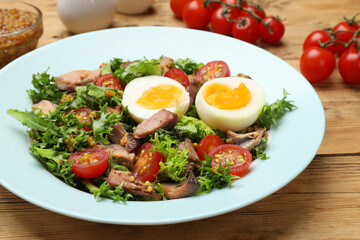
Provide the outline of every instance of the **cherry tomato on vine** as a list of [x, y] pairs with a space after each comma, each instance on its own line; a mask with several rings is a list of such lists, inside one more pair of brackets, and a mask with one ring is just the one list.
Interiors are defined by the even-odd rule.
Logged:
[[251, 17], [243, 17], [245, 18], [241, 18], [241, 20], [239, 23], [235, 22], [233, 23], [232, 34], [235, 38], [245, 41], [249, 43], [254, 44], [260, 36], [259, 25], [258, 21], [255, 18]]
[[318, 82], [322, 81], [326, 79], [330, 76], [334, 69], [336, 64], [336, 60], [335, 55], [331, 52], [327, 50], [321, 48], [315, 47], [310, 47], [304, 51], [301, 57], [300, 62], [300, 66], [301, 72], [308, 81], [313, 82]]
[[[212, 14], [210, 23], [212, 28], [213, 32], [229, 36], [232, 35], [232, 27], [233, 23], [226, 20], [226, 19], [223, 14], [223, 10], [222, 7], [217, 8]], [[237, 17], [237, 13], [234, 11], [228, 10], [230, 11], [228, 15], [227, 13], [227, 17], [231, 20], [236, 18]]]
[[[303, 50], [305, 50], [310, 47], [321, 47], [319, 43], [319, 41], [322, 43], [324, 43], [332, 40], [328, 32], [327, 32], [323, 30], [318, 30], [309, 34], [305, 40], [303, 46]], [[332, 44], [327, 46], [326, 45], [325, 49], [330, 51], [334, 53], [335, 54], [337, 50], [337, 46], [334, 44]]]
[[189, 83], [189, 79], [185, 72], [178, 68], [172, 68], [164, 74], [164, 76], [175, 80], [180, 83], [186, 88], [187, 88], [190, 82]]
[[252, 154], [247, 150], [238, 145], [228, 144], [224, 144], [218, 146], [214, 148], [209, 152], [209, 156], [214, 157], [211, 164], [214, 172], [218, 169], [220, 162], [225, 167], [227, 158], [229, 162], [230, 175], [235, 175], [241, 177], [245, 175], [248, 171], [248, 169], [252, 161]]
[[209, 154], [209, 152], [219, 145], [221, 145], [225, 144], [224, 142], [219, 136], [215, 135], [211, 134], [213, 135], [208, 135], [206, 136], [200, 141], [196, 150], [198, 155], [201, 160], [205, 160], [205, 153]]
[[212, 11], [211, 7], [207, 8], [203, 6], [203, 0], [190, 0], [185, 4], [183, 12], [183, 20], [187, 26], [187, 27], [195, 29], [199, 29], [202, 30], [206, 28], [210, 22]]
[[175, 16], [181, 19], [182, 17], [184, 7], [188, 0], [171, 0], [170, 2], [170, 6]]
[[273, 44], [279, 42], [284, 34], [285, 30], [285, 28], [282, 22], [276, 18], [271, 16], [269, 17], [267, 17], [263, 18], [263, 20], [269, 27], [272, 31], [272, 35], [268, 30], [263, 24], [259, 24], [260, 32], [260, 37], [264, 43]]
[[[344, 21], [339, 23], [332, 29], [335, 33], [335, 31], [339, 31], [340, 32], [336, 32], [335, 35], [336, 40], [341, 42], [346, 43], [352, 38], [354, 34], [352, 33], [354, 32], [360, 28], [360, 26], [356, 23], [349, 24], [347, 21]], [[340, 55], [345, 49], [345, 48], [344, 44], [338, 43], [337, 46], [337, 51]]]
[[84, 150], [78, 151], [73, 154], [69, 157], [69, 162], [73, 160], [73, 164], [72, 164], [71, 168], [75, 175], [81, 178], [88, 179], [95, 178], [99, 176], [106, 171], [108, 165], [109, 155], [106, 151], [101, 149], [90, 148]]
[[96, 82], [96, 85], [102, 87], [111, 88], [120, 90], [124, 90], [125, 86], [126, 85], [121, 82], [120, 82], [118, 78], [116, 78], [110, 73], [111, 74], [106, 74], [101, 76]]
[[346, 83], [353, 84], [360, 84], [360, 57], [359, 53], [354, 47], [350, 47], [350, 48], [346, 50], [341, 54], [338, 65], [339, 71], [343, 79]]
[[226, 62], [222, 61], [211, 61], [206, 64], [197, 70], [196, 74], [196, 78], [202, 83], [204, 83], [209, 80], [216, 78], [225, 77], [229, 77], [230, 75], [230, 70]]
[[134, 176], [137, 180], [142, 181], [154, 181], [160, 169], [160, 162], [164, 160], [163, 159], [162, 154], [156, 151], [150, 151], [151, 147], [152, 149], [152, 144], [148, 142], [146, 142], [137, 149], [135, 153], [136, 153], [136, 158], [137, 158], [133, 171]]

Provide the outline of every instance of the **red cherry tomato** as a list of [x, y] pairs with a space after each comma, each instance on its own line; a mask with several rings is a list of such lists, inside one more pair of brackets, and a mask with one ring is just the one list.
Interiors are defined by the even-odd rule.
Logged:
[[69, 162], [74, 159], [73, 164], [71, 168], [75, 175], [81, 178], [88, 179], [95, 178], [99, 176], [106, 171], [108, 165], [109, 155], [106, 151], [101, 149], [90, 148], [80, 151], [76, 152], [69, 157]]
[[252, 161], [252, 154], [247, 150], [237, 145], [228, 144], [224, 144], [216, 147], [210, 151], [209, 156], [214, 157], [211, 164], [214, 172], [218, 169], [220, 163], [221, 161], [222, 166], [226, 166], [226, 158], [229, 162], [230, 175], [235, 175], [241, 177], [245, 175], [248, 171], [248, 169]]
[[[360, 27], [359, 25], [355, 23], [350, 25], [348, 22], [344, 21], [339, 23], [332, 29], [335, 33], [335, 31], [340, 31], [336, 33], [335, 34], [335, 38], [336, 40], [341, 42], [346, 43], [353, 37], [355, 31], [359, 29]], [[338, 43], [337, 46], [337, 51], [340, 55], [345, 49], [345, 48], [344, 44]]]
[[171, 0], [170, 3], [171, 10], [172, 10], [175, 16], [181, 19], [182, 17], [184, 7], [188, 0]]
[[324, 80], [328, 78], [334, 70], [336, 63], [335, 55], [331, 52], [327, 50], [321, 48], [315, 47], [310, 47], [304, 51], [301, 57], [300, 62], [300, 66], [301, 72], [308, 81], [313, 82], [319, 82]]
[[233, 23], [232, 33], [233, 37], [247, 42], [253, 44], [255, 44], [260, 35], [259, 28], [259, 24], [257, 20], [255, 18], [251, 17], [245, 17], [243, 18], [242, 18], [240, 23], [234, 22], [236, 23]]
[[260, 32], [260, 37], [264, 43], [273, 44], [279, 42], [284, 34], [285, 30], [283, 23], [276, 18], [271, 16], [272, 17], [267, 17], [263, 18], [264, 22], [269, 25], [270, 29], [272, 30], [272, 34], [270, 34], [270, 33], [266, 27], [262, 24], [259, 24]]
[[[324, 43], [332, 40], [328, 32], [327, 32], [323, 30], [318, 30], [309, 34], [305, 40], [303, 46], [303, 50], [305, 50], [310, 47], [320, 47], [319, 41], [322, 43]], [[330, 51], [334, 53], [336, 53], [337, 49], [336, 45], [334, 44], [333, 44], [325, 47], [325, 49]]]
[[209, 154], [210, 151], [216, 147], [220, 145], [224, 144], [224, 142], [219, 136], [215, 135], [209, 135], [205, 137], [200, 141], [196, 150], [198, 155], [201, 160], [205, 160], [205, 153]]
[[198, 79], [202, 82], [200, 83], [204, 83], [209, 80], [216, 78], [225, 77], [229, 77], [230, 75], [230, 70], [227, 64], [223, 61], [213, 61], [206, 64], [197, 70], [196, 77]]
[[134, 168], [133, 173], [135, 178], [140, 181], [149, 181], [151, 182], [155, 180], [158, 173], [160, 169], [160, 162], [164, 160], [161, 153], [155, 151], [151, 151], [149, 150], [153, 147], [151, 143], [147, 142], [140, 146], [136, 151], [136, 157], [137, 159]]
[[164, 76], [175, 80], [181, 84], [186, 88], [187, 88], [190, 82], [189, 83], [189, 79], [185, 72], [178, 68], [172, 68], [164, 74]]
[[[89, 108], [79, 108], [72, 110], [64, 114], [67, 115], [71, 113], [75, 115], [81, 124], [86, 122], [90, 123], [91, 121], [91, 116], [93, 111]], [[87, 131], [91, 131], [91, 127], [90, 129], [87, 124], [86, 124], [84, 128], [86, 132]]]
[[343, 79], [346, 83], [353, 84], [360, 84], [360, 58], [359, 53], [354, 47], [350, 47], [350, 48], [346, 50], [341, 54], [338, 65], [339, 71]]
[[[222, 15], [223, 11], [222, 7], [220, 7], [214, 11], [211, 17], [211, 22], [210, 20], [211, 27], [213, 32], [221, 34], [230, 36], [232, 33], [232, 22], [227, 21], [223, 14]], [[236, 12], [232, 12], [227, 15], [229, 19], [234, 19], [234, 13]]]
[[207, 8], [203, 6], [203, 0], [190, 0], [185, 4], [183, 12], [183, 20], [187, 26], [187, 27], [195, 29], [199, 29], [202, 30], [206, 28], [210, 22], [212, 11], [211, 7]]
[[111, 74], [104, 74], [106, 75], [102, 75], [96, 82], [96, 85], [102, 87], [111, 88], [120, 90], [124, 90], [125, 86], [122, 82], [120, 82], [118, 78], [116, 78]]

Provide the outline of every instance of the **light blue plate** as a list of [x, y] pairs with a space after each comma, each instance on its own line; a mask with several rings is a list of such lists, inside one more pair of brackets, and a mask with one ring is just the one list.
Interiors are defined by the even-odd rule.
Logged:
[[[0, 120], [0, 146], [1, 150], [0, 171], [0, 183], [6, 188], [20, 197], [36, 205], [55, 212], [77, 218], [96, 222], [139, 225], [177, 223], [214, 216], [238, 209], [260, 200], [282, 188], [304, 170], [314, 157], [322, 142], [325, 126], [325, 120], [323, 108], [318, 96], [310, 84], [294, 69], [281, 59], [262, 49], [235, 39], [203, 31], [163, 27], [137, 27], [112, 29], [77, 35], [42, 47], [19, 58], [0, 70]], [[271, 159], [258, 162], [247, 176], [235, 182], [232, 187], [214, 191], [209, 194], [177, 200], [152, 202], [130, 202], [126, 205], [114, 203], [110, 200], [95, 201], [92, 195], [70, 187], [50, 174], [29, 152], [26, 128], [5, 113], [9, 109], [31, 109], [31, 103], [25, 90], [32, 88], [31, 81], [33, 73], [42, 72], [49, 68], [49, 74], [56, 76], [69, 71], [80, 69], [93, 69], [115, 57], [126, 59], [151, 58], [158, 58], [162, 55], [177, 58], [190, 58], [203, 63], [214, 60], [223, 60], [227, 62], [233, 75], [244, 72], [265, 87], [268, 104], [283, 97], [284, 87], [290, 94], [289, 99], [294, 100], [298, 109], [285, 115], [278, 128], [274, 128], [271, 143], [267, 151]]]

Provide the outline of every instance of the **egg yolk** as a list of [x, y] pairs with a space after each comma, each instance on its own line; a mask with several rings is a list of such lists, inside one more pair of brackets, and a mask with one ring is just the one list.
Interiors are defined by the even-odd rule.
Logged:
[[183, 92], [179, 87], [169, 84], [161, 84], [150, 88], [143, 92], [142, 96], [136, 101], [137, 104], [144, 108], [149, 109], [161, 109], [175, 106], [179, 104], [181, 99], [180, 99], [183, 93]]
[[204, 89], [203, 97], [208, 104], [219, 109], [223, 109], [230, 110], [237, 109], [241, 108], [245, 106], [250, 102], [251, 98], [251, 93], [244, 83], [240, 83], [238, 87], [233, 89], [223, 84], [215, 83], [211, 84]]

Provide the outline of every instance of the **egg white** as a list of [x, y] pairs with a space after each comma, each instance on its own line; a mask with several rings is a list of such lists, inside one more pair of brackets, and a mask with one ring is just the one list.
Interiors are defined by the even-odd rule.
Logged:
[[[264, 90], [259, 84], [254, 81], [250, 79], [239, 77], [227, 77], [223, 78], [219, 78], [211, 80], [205, 83], [200, 89], [196, 97], [195, 103], [199, 117], [207, 124], [214, 129], [218, 129], [222, 131], [232, 130], [233, 131], [240, 131], [247, 128], [254, 123], [257, 119], [262, 109], [265, 104], [266, 99]], [[240, 83], [244, 83], [251, 93], [251, 99], [249, 103], [245, 106], [241, 108], [228, 110], [229, 109], [220, 109], [210, 105], [206, 102], [203, 96], [204, 89], [211, 84], [215, 83], [223, 84], [232, 88], [237, 88]]]
[[122, 103], [124, 107], [128, 107], [129, 112], [132, 118], [139, 123], [150, 117], [161, 109], [148, 109], [141, 106], [136, 103], [145, 91], [152, 87], [157, 86], [161, 84], [169, 84], [173, 85], [177, 87], [182, 91], [182, 95], [177, 99], [179, 104], [175, 106], [166, 108], [165, 109], [172, 112], [180, 111], [184, 115], [188, 109], [190, 101], [189, 94], [183, 86], [178, 82], [172, 79], [166, 77], [160, 76], [148, 76], [144, 77], [137, 78], [133, 80], [127, 84], [124, 91]]

